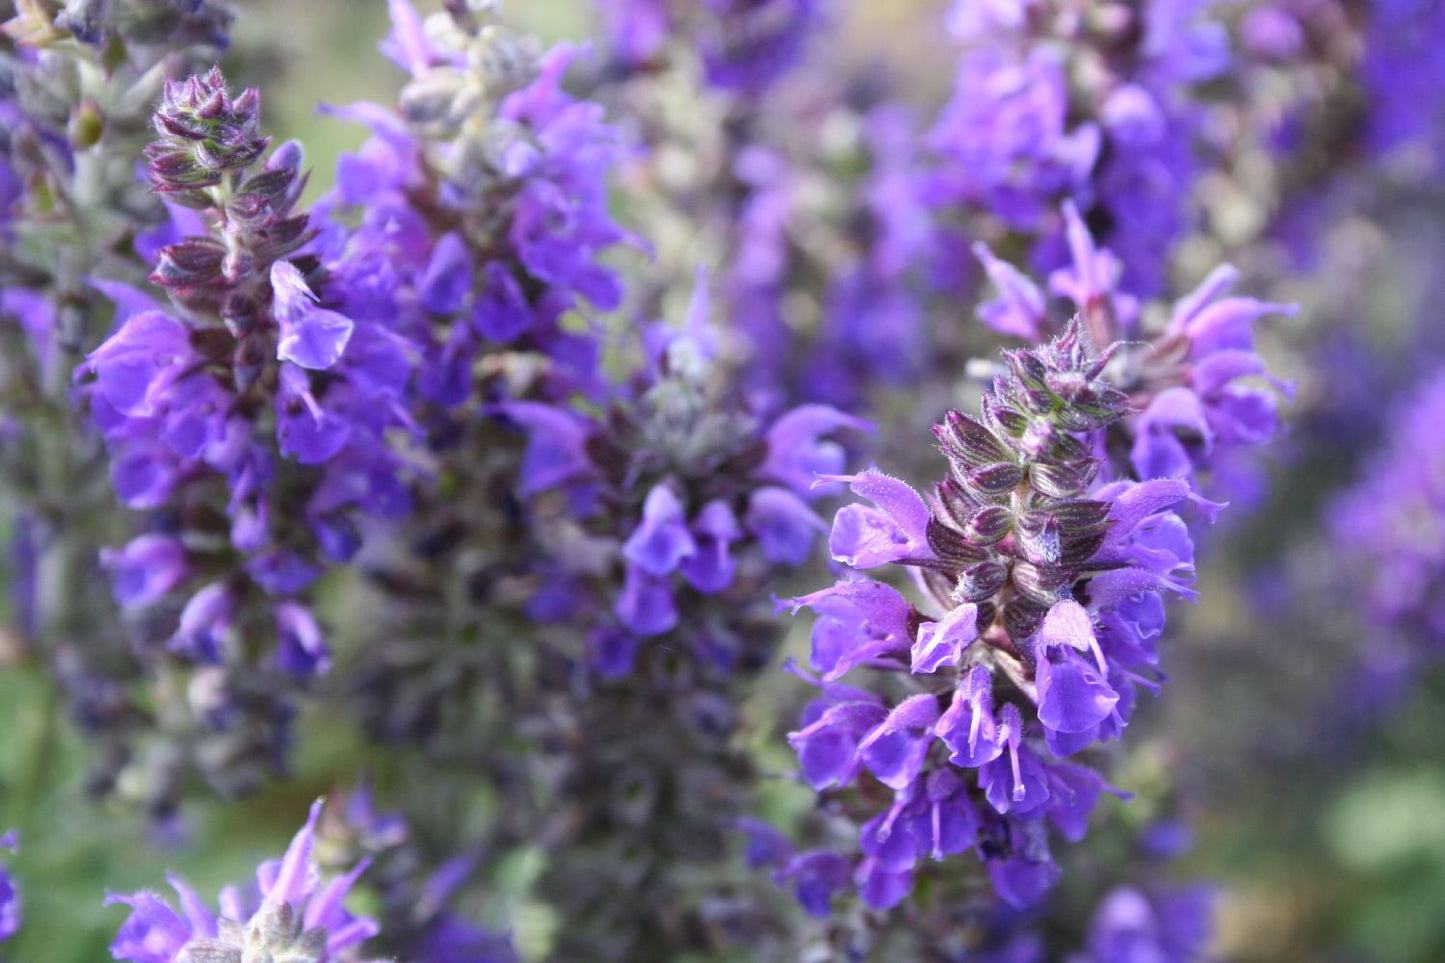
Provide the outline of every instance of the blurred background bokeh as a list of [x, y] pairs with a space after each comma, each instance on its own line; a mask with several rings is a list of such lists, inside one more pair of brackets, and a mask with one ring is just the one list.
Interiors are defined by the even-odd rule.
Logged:
[[[1388, 963], [1440, 963], [1445, 952], [1445, 659], [1407, 659], [1389, 680], [1356, 663], [1379, 641], [1369, 613], [1338, 611], [1347, 589], [1375, 577], [1368, 557], [1348, 556], [1329, 535], [1327, 518], [1336, 492], [1364, 473], [1372, 450], [1403, 409], [1371, 395], [1322, 403], [1352, 373], [1367, 369], [1404, 397], [1439, 339], [1419, 330], [1442, 327], [1434, 294], [1445, 248], [1445, 191], [1439, 183], [1307, 226], [1323, 250], [1318, 269], [1256, 295], [1300, 301], [1302, 312], [1263, 331], [1266, 355], [1298, 387], [1288, 443], [1266, 460], [1261, 498], [1222, 523], [1197, 587], [1209, 604], [1182, 613], [1164, 667], [1171, 678], [1166, 698], [1144, 705], [1132, 727], [1129, 759], [1115, 780], [1126, 791], [1157, 780], [1182, 783], [1196, 843], [1177, 875], [1216, 881], [1222, 895], [1214, 956], [1220, 960]], [[385, 751], [324, 725], [304, 725], [292, 782], [268, 789], [244, 808], [198, 803], [170, 839], [124, 809], [85, 801], [82, 740], [56, 714], [54, 693], [28, 670], [0, 673], [0, 827], [19, 825], [26, 844], [13, 866], [28, 879], [28, 923], [8, 957], [20, 963], [63, 963], [105, 959], [119, 914], [96, 900], [97, 886], [123, 892], [156, 885], [169, 868], [207, 894], [251, 871], [259, 855], [277, 852], [294, 830], [296, 813], [370, 757], [385, 770]], [[235, 42], [241, 70], [233, 79], [265, 88], [265, 121], [279, 138], [304, 139], [318, 194], [338, 156], [363, 142], [362, 128], [318, 113], [316, 105], [393, 100], [403, 78], [375, 47], [389, 23], [381, 0], [249, 0], [241, 4]], [[940, 36], [941, 0], [878, 0], [849, 4], [851, 15], [816, 57], [886, 71], [929, 113], [948, 95], [953, 52]], [[515, 24], [548, 40], [585, 39], [595, 32], [586, 0], [534, 0], [506, 5]], [[544, 945], [560, 921], [544, 905], [502, 899], [491, 905], [492, 923], [512, 925], [523, 950]], [[797, 698], [781, 683], [763, 690], [749, 710], [763, 719], [779, 719]], [[520, 857], [496, 871], [502, 890], [523, 893], [536, 868]], [[1334, 338], [1340, 368], [1327, 372], [1298, 347]], [[1438, 435], [1420, 438], [1421, 457], [1445, 469]], [[790, 652], [806, 653], [806, 625], [797, 625], [789, 640]], [[1445, 537], [1439, 516], [1420, 520], [1438, 545]], [[493, 803], [479, 790], [476, 819]], [[1206, 264], [1219, 246], [1192, 256]], [[1110, 819], [1128, 806], [1110, 801]]]

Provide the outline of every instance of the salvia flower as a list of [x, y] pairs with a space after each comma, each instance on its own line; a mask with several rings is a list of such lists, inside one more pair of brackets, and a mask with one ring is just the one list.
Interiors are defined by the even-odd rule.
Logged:
[[[572, 491], [580, 525], [594, 538], [615, 539], [615, 561], [604, 570], [616, 596], [610, 606], [620, 628], [639, 639], [659, 637], [683, 625], [684, 598], [723, 595], [745, 576], [748, 584], [770, 566], [796, 566], [807, 558], [822, 526], [810, 507], [815, 477], [833, 475], [843, 466], [844, 450], [834, 437], [840, 432], [866, 430], [866, 423], [824, 405], [803, 405], [771, 420], [759, 417], [740, 401], [717, 395], [713, 367], [707, 363], [706, 296], [700, 287], [686, 333], [651, 335], [652, 364], [628, 396], [618, 399], [612, 412], [594, 418], [525, 401], [505, 406], [503, 412], [528, 432], [530, 441], [521, 479], [522, 491], [539, 492], [554, 487]], [[578, 555], [579, 573], [596, 571], [588, 559]]]
[[[1083, 837], [1092, 805], [1109, 786], [1091, 767], [1064, 760], [1101, 741], [1117, 738], [1129, 721], [1139, 688], [1155, 689], [1165, 599], [1192, 596], [1193, 544], [1181, 516], [1192, 494], [1185, 480], [1107, 481], [1095, 442], [1128, 412], [1129, 397], [1101, 377], [1118, 347], [1096, 354], [1076, 321], [1046, 347], [1005, 352], [1008, 369], [986, 392], [977, 418], [953, 411], [934, 430], [951, 470], [928, 501], [908, 485], [874, 470], [839, 479], [870, 503], [846, 506], [836, 516], [828, 547], [834, 558], [860, 570], [909, 569], [918, 603], [888, 584], [852, 572], [834, 586], [794, 601], [815, 611], [811, 661], [823, 690], [791, 737], [806, 780], [821, 792], [877, 785], [894, 800], [862, 824], [853, 880], [866, 904], [883, 909], [904, 899], [925, 862], [971, 851], [984, 861], [999, 896], [1016, 906], [1032, 902], [1057, 879], [1045, 825], [1071, 841]], [[889, 674], [908, 695], [895, 700], [835, 682], [863, 668]]]
[[[168, 85], [152, 122], [159, 137], [147, 150], [150, 185], [170, 203], [182, 239], [160, 246], [151, 280], [170, 296], [169, 309], [122, 285], [105, 285], [119, 306], [116, 330], [86, 359], [77, 387], [110, 450], [112, 484], [123, 505], [150, 513], [149, 531], [101, 556], [147, 658], [223, 667], [212, 685], [190, 689], [191, 712], [211, 725], [273, 739], [286, 687], [326, 671], [330, 661], [320, 625], [308, 606], [309, 591], [328, 565], [348, 561], [360, 545], [359, 517], [394, 519], [409, 508], [404, 473], [385, 436], [410, 424], [401, 403], [412, 367], [405, 341], [389, 329], [391, 317], [351, 318], [320, 303], [327, 275], [315, 256], [301, 253], [316, 233], [297, 203], [306, 180], [300, 147], [286, 143], [266, 156], [268, 140], [259, 133], [260, 96], [253, 89], [232, 97], [218, 69]], [[272, 692], [266, 718], [237, 723], [249, 672], [272, 681], [253, 690]], [[258, 651], [252, 639], [273, 640]]]
[[193, 889], [174, 876], [169, 881], [178, 898], [178, 909], [153, 891], [143, 891], [129, 895], [112, 894], [106, 902], [128, 905], [130, 914], [110, 947], [115, 958], [133, 963], [246, 963], [251, 960], [284, 960], [299, 963], [345, 963], [364, 959], [359, 946], [378, 932], [373, 920], [352, 915], [342, 904], [368, 864], [364, 860], [349, 872], [324, 882], [312, 858], [316, 826], [323, 805], [320, 799], [312, 806], [309, 818], [280, 859], [262, 864], [257, 871], [257, 885], [251, 892], [229, 887], [220, 894], [220, 912], [213, 912]]
[[607, 174], [623, 152], [620, 140], [595, 103], [573, 98], [561, 83], [577, 52], [564, 44], [543, 52], [499, 23], [491, 11], [461, 9], [424, 18], [405, 0], [391, 0], [394, 30], [382, 48], [410, 74], [397, 114], [366, 103], [337, 111], [370, 127], [374, 133], [358, 153], [341, 159], [335, 188], [320, 207], [333, 217], [319, 242], [346, 309], [354, 317], [387, 318], [418, 352], [417, 405], [455, 409], [469, 401], [494, 400], [502, 385], [473, 381], [474, 362], [489, 355], [519, 369], [524, 351], [555, 361], [538, 375], [551, 393], [593, 389], [600, 350], [594, 336], [564, 329], [568, 312], [614, 309], [622, 300], [620, 279], [600, 258], [606, 251], [630, 239], [614, 222], [607, 206]]
[[1168, 257], [1188, 226], [1186, 202], [1200, 171], [1207, 116], [1196, 94], [1200, 84], [1220, 76], [1230, 64], [1228, 37], [1211, 3], [1161, 0], [1081, 15], [1073, 5], [1049, 0], [1025, 4], [982, 4], [959, 0], [949, 23], [962, 46], [953, 96], [936, 121], [929, 141], [934, 154], [935, 197], [1034, 241], [1047, 242], [1034, 253], [1047, 262], [1063, 233], [1055, 213], [1062, 202], [1070, 199], [1096, 223], [1109, 226], [1105, 238], [1123, 257], [1126, 290], [1152, 295], [1163, 287]]

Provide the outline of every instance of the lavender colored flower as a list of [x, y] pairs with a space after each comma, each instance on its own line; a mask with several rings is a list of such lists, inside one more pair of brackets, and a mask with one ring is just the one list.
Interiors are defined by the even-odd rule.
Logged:
[[[185, 688], [182, 709], [202, 733], [248, 743], [247, 751], [205, 756], [220, 768], [280, 765], [297, 682], [325, 672], [331, 663], [320, 623], [310, 609], [309, 593], [327, 567], [348, 561], [360, 547], [360, 519], [393, 520], [409, 510], [405, 465], [392, 448], [389, 435], [415, 428], [402, 406], [412, 367], [408, 346], [386, 315], [347, 316], [322, 300], [329, 275], [316, 256], [303, 251], [318, 232], [297, 204], [305, 183], [302, 150], [292, 142], [269, 152], [259, 123], [260, 97], [254, 89], [233, 97], [217, 69], [181, 82], [169, 82], [152, 122], [158, 138], [146, 148], [148, 178], [182, 227], [177, 240], [159, 245], [150, 281], [167, 291], [173, 306], [163, 309], [142, 292], [113, 282], [96, 285], [118, 303], [116, 329], [85, 359], [75, 389], [109, 448], [114, 489], [122, 503], [149, 516], [141, 534], [123, 548], [101, 554], [138, 652], [150, 663], [183, 662], [194, 666], [196, 684]], [[231, 791], [254, 784], [255, 776], [207, 773]]]
[[[479, 357], [531, 351], [556, 361], [548, 393], [595, 389], [598, 348], [592, 336], [564, 330], [568, 311], [616, 308], [622, 295], [619, 278], [599, 257], [629, 237], [614, 223], [607, 204], [607, 175], [623, 148], [597, 105], [566, 94], [561, 81], [578, 52], [565, 44], [540, 54], [530, 42], [509, 32], [489, 13], [440, 13], [425, 21], [406, 0], [392, 0], [394, 30], [382, 48], [412, 76], [402, 94], [399, 115], [364, 103], [336, 112], [371, 127], [373, 135], [358, 153], [341, 159], [335, 188], [320, 205], [336, 222], [324, 229], [320, 246], [348, 317], [385, 320], [420, 356], [415, 403], [454, 410], [479, 392], [492, 401], [491, 387], [472, 383], [471, 370]], [[429, 208], [417, 204], [423, 184], [436, 192]], [[491, 123], [480, 126], [469, 120], [475, 110], [484, 110]], [[476, 89], [487, 91], [480, 104], [473, 102]], [[342, 226], [358, 217], [354, 231]]]
[[[865, 423], [826, 406], [812, 405], [788, 411], [769, 424], [742, 405], [710, 397], [705, 344], [707, 299], [695, 299], [686, 333], [661, 335], [654, 340], [652, 372], [637, 381], [635, 393], [618, 399], [611, 414], [591, 418], [526, 402], [504, 406], [503, 412], [528, 431], [530, 442], [520, 481], [523, 492], [537, 493], [554, 486], [573, 491], [582, 524], [591, 538], [616, 540], [615, 561], [606, 571], [617, 593], [611, 607], [621, 629], [644, 640], [678, 629], [682, 597], [720, 595], [733, 587], [744, 564], [754, 579], [758, 561], [743, 562], [753, 552], [769, 563], [800, 564], [823, 527], [807, 503], [817, 497], [813, 482], [841, 469], [845, 452], [833, 438], [840, 431], [866, 429]], [[595, 575], [596, 562], [579, 556], [578, 574]]]
[[174, 876], [170, 881], [179, 901], [179, 911], [154, 891], [142, 891], [128, 896], [112, 894], [106, 902], [130, 906], [130, 914], [110, 947], [115, 958], [133, 963], [192, 963], [199, 960], [238, 963], [260, 953], [265, 958], [295, 960], [299, 963], [338, 963], [361, 960], [360, 945], [378, 932], [374, 921], [350, 914], [342, 904], [367, 865], [365, 860], [349, 872], [323, 883], [312, 857], [317, 822], [323, 805], [319, 799], [312, 807], [309, 817], [280, 860], [263, 863], [257, 871], [257, 885], [253, 893], [227, 887], [220, 896], [220, 913], [212, 912], [195, 891]]

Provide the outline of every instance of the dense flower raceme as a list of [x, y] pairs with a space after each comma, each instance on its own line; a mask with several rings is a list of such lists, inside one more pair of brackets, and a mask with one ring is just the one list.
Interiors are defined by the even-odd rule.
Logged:
[[[0, 864], [0, 942], [6, 941], [16, 933], [22, 922], [21, 904], [20, 895], [14, 882], [7, 872], [4, 866]], [[0, 836], [0, 849], [13, 851], [16, 847], [16, 835], [13, 830]]]
[[830, 0], [707, 0], [697, 3], [680, 0], [603, 0], [600, 11], [617, 58], [630, 70], [645, 70], [666, 59], [670, 45], [679, 45], [701, 56], [708, 84], [753, 96], [764, 91], [792, 68], [804, 53], [807, 40], [825, 20]]
[[535, 535], [515, 491], [523, 471], [521, 439], [501, 419], [498, 406], [514, 403], [544, 407], [575, 393], [594, 398], [607, 391], [598, 369], [603, 342], [587, 313], [619, 305], [622, 282], [601, 257], [630, 238], [611, 221], [606, 202], [607, 176], [621, 148], [599, 105], [567, 95], [560, 84], [575, 51], [565, 46], [541, 53], [483, 12], [456, 4], [424, 21], [406, 1], [391, 3], [394, 26], [382, 49], [410, 75], [397, 112], [365, 103], [337, 111], [370, 126], [374, 135], [338, 165], [336, 186], [319, 205], [330, 217], [318, 240], [343, 312], [358, 319], [386, 319], [416, 347], [419, 368], [407, 395], [408, 412], [422, 431], [411, 514], [363, 557], [363, 566], [382, 601], [349, 681], [359, 697], [369, 731], [387, 738], [426, 743], [433, 757], [487, 766], [475, 750], [487, 742], [459, 719], [477, 720], [478, 691], [511, 676], [518, 636], [532, 631], [516, 592], [537, 577]]
[[[742, 595], [764, 600], [771, 574], [806, 562], [823, 525], [809, 505], [815, 474], [834, 474], [843, 467], [844, 448], [832, 437], [841, 432], [866, 430], [866, 424], [827, 406], [808, 405], [767, 420], [721, 393], [710, 353], [718, 334], [708, 325], [706, 288], [699, 282], [684, 333], [655, 326], [646, 333], [647, 367], [609, 411], [595, 416], [529, 402], [508, 403], [503, 414], [528, 431], [529, 447], [522, 466], [521, 491], [530, 496], [555, 488], [568, 492], [578, 529], [565, 522], [556, 563], [578, 580], [597, 580], [603, 594], [584, 624], [609, 610], [614, 623], [593, 631], [597, 667], [609, 677], [627, 674], [640, 642], [683, 629], [681, 644], [719, 646], [709, 657], [733, 659], [727, 638], [710, 639], [682, 617], [686, 598], [728, 594], [741, 579], [748, 586]], [[574, 589], [554, 594], [571, 618], [586, 610], [585, 594]]]
[[612, 221], [607, 205], [607, 175], [623, 148], [598, 105], [566, 94], [561, 82], [576, 52], [564, 44], [540, 54], [529, 40], [512, 35], [488, 13], [470, 13], [459, 4], [423, 20], [406, 0], [390, 0], [394, 28], [382, 49], [412, 77], [401, 93], [399, 115], [365, 104], [340, 111], [371, 126], [375, 134], [357, 154], [343, 158], [328, 206], [361, 210], [362, 221], [352, 234], [323, 239], [341, 249], [335, 272], [354, 281], [356, 310], [403, 315], [403, 331], [417, 343], [424, 359], [416, 391], [428, 401], [449, 409], [473, 398], [472, 364], [481, 354], [532, 350], [552, 358], [560, 384], [554, 391], [588, 387], [600, 351], [594, 336], [563, 329], [569, 311], [616, 309], [622, 298], [621, 280], [598, 257], [629, 237]]
[[[570, 699], [556, 700], [540, 721], [548, 735], [532, 753], [558, 773], [558, 812], [538, 835], [565, 840], [543, 884], [549, 899], [574, 922], [559, 939], [560, 954], [604, 960], [667, 958], [777, 937], [781, 910], [769, 888], [740, 882], [731, 870], [731, 825], [748, 810], [760, 774], [738, 743], [744, 722], [736, 701], [768, 666], [782, 637], [768, 604], [780, 577], [809, 559], [825, 528], [811, 506], [814, 473], [840, 470], [846, 456], [840, 442], [867, 426], [833, 409], [813, 404], [767, 418], [731, 392], [711, 352], [719, 337], [706, 323], [706, 292], [699, 284], [684, 331], [654, 325], [644, 333], [645, 361], [605, 410], [514, 402], [500, 412], [528, 433], [521, 478], [542, 551], [539, 589], [527, 606], [540, 628], [541, 652], [571, 653]], [[621, 906], [610, 896], [625, 886], [637, 901]]]
[[[314, 233], [295, 205], [305, 182], [300, 147], [286, 143], [262, 163], [268, 141], [258, 134], [259, 96], [253, 89], [232, 99], [218, 70], [169, 86], [154, 119], [159, 138], [147, 150], [152, 187], [172, 205], [180, 240], [160, 247], [151, 280], [169, 292], [174, 308], [162, 311], [138, 291], [107, 285], [118, 302], [117, 330], [87, 359], [79, 389], [111, 451], [113, 487], [125, 506], [150, 512], [150, 530], [103, 556], [118, 603], [133, 612], [143, 648], [205, 667], [190, 690], [193, 713], [216, 727], [243, 730], [231, 716], [254, 714], [240, 705], [250, 671], [274, 679], [302, 679], [327, 671], [329, 652], [305, 596], [325, 565], [347, 561], [358, 548], [357, 514], [390, 519], [406, 511], [407, 494], [382, 434], [409, 421], [398, 404], [411, 371], [406, 343], [376, 318], [354, 319], [319, 306], [315, 291], [324, 276], [315, 257], [299, 253]], [[272, 705], [257, 726], [273, 743], [286, 712], [276, 704], [282, 682], [272, 682]]]
[[[104, 3], [38, 1], [7, 5], [0, 50], [0, 229], [0, 336], [6, 361], [0, 374], [0, 473], [6, 493], [0, 526], [12, 543], [1, 566], [27, 652], [49, 667], [91, 749], [88, 784], [98, 792], [116, 788], [126, 767], [168, 769], [174, 744], [158, 747], [141, 679], [147, 675], [120, 628], [116, 607], [107, 593], [93, 590], [106, 580], [98, 559], [99, 547], [126, 538], [130, 523], [115, 507], [102, 446], [72, 401], [72, 370], [111, 330], [114, 306], [92, 281], [99, 278], [140, 285], [148, 274], [156, 229], [169, 219], [164, 205], [136, 175], [137, 160], [154, 131], [151, 114], [164, 80], [214, 60], [228, 39], [229, 11], [223, 4], [190, 0], [114, 0]], [[124, 783], [146, 796], [162, 781], [130, 777]]]
[[[600, 76], [599, 95], [619, 104], [630, 130], [646, 149], [622, 170], [625, 196], [656, 247], [661, 270], [652, 270], [644, 284], [682, 286], [698, 260], [717, 266], [718, 293], [729, 318], [722, 352], [752, 392], [771, 395], [780, 404], [813, 401], [860, 409], [873, 385], [904, 385], [929, 362], [919, 286], [932, 257], [933, 218], [927, 207], [926, 185], [917, 175], [917, 125], [906, 108], [888, 98], [887, 85], [874, 64], [837, 76], [798, 68], [810, 35], [821, 34], [834, 19], [829, 3], [749, 0], [741, 3], [607, 3], [601, 13], [611, 29], [613, 58], [621, 67]], [[754, 73], [745, 85], [722, 81], [712, 72], [698, 70], [690, 51], [712, 49], [719, 15], [757, 26], [729, 28], [741, 49], [786, 26], [787, 58], [751, 54]]]
[[247, 963], [253, 959], [293, 961], [297, 963], [354, 963], [363, 959], [360, 945], [378, 932], [374, 920], [353, 916], [344, 907], [345, 898], [369, 864], [364, 860], [346, 873], [324, 882], [313, 860], [316, 826], [323, 804], [319, 799], [312, 807], [309, 817], [280, 860], [264, 863], [257, 869], [257, 887], [250, 892], [229, 887], [220, 894], [220, 913], [213, 912], [193, 889], [175, 877], [169, 880], [179, 899], [179, 910], [153, 891], [110, 896], [108, 902], [130, 906], [130, 914], [110, 947], [114, 958], [132, 963]]
[[[1277, 433], [1279, 398], [1289, 387], [1268, 374], [1264, 361], [1253, 349], [1252, 325], [1267, 314], [1294, 314], [1296, 307], [1227, 294], [1239, 275], [1227, 264], [1211, 272], [1194, 291], [1174, 302], [1162, 324], [1154, 324], [1136, 299], [1120, 290], [1121, 260], [1110, 250], [1097, 247], [1075, 206], [1066, 203], [1064, 211], [1071, 262], [1050, 274], [1047, 290], [1067, 302], [1099, 344], [1122, 341], [1105, 371], [1110, 383], [1127, 394], [1132, 411], [1120, 424], [1128, 436], [1128, 464], [1116, 466], [1116, 471], [1144, 479], [1178, 477], [1194, 481], [1242, 450], [1258, 448]], [[979, 307], [979, 318], [1000, 333], [1032, 341], [1051, 331], [1047, 300], [1041, 287], [980, 243], [974, 247], [998, 293]]]
[[[874, 785], [893, 792], [893, 802], [861, 828], [862, 857], [850, 873], [866, 903], [887, 908], [907, 897], [920, 861], [976, 850], [1002, 899], [1020, 906], [1030, 903], [1051, 885], [1059, 873], [1049, 854], [1046, 824], [1052, 822], [1067, 839], [1082, 839], [1090, 810], [1107, 785], [1093, 769], [1066, 758], [1121, 734], [1141, 688], [1158, 688], [1158, 649], [1166, 597], [1192, 597], [1193, 545], [1180, 514], [1194, 499], [1185, 480], [1112, 481], [1102, 476], [1101, 431], [1125, 414], [1128, 397], [1099, 377], [1116, 349], [1095, 356], [1079, 323], [1044, 348], [1006, 352], [1009, 369], [986, 393], [979, 419], [953, 412], [935, 430], [952, 469], [930, 503], [905, 484], [873, 470], [843, 480], [875, 506], [849, 505], [835, 519], [829, 547], [834, 557], [858, 570], [904, 565], [923, 601], [917, 606], [886, 583], [855, 575], [794, 603], [815, 611], [811, 665], [821, 676], [822, 696], [805, 711], [802, 727], [790, 736], [811, 786], [830, 793], [861, 782], [862, 798], [877, 799]], [[885, 671], [910, 693], [897, 702], [836, 681], [859, 667]], [[807, 853], [789, 875], [803, 877], [809, 860], [832, 859], [831, 885], [847, 884], [835, 857]]]
[[[949, 22], [962, 48], [953, 98], [938, 117], [930, 141], [937, 158], [935, 193], [949, 204], [996, 218], [1004, 229], [1057, 243], [1061, 226], [1053, 215], [1061, 201], [1071, 198], [1095, 225], [1108, 227], [1104, 239], [1124, 257], [1126, 289], [1137, 294], [1154, 294], [1164, 286], [1168, 258], [1187, 227], [1186, 204], [1199, 172], [1204, 113], [1191, 96], [1192, 88], [1223, 73], [1230, 65], [1228, 36], [1207, 0], [1159, 0], [1080, 11], [1076, 5], [1055, 0], [1021, 3], [959, 0]], [[1054, 260], [1046, 249], [1037, 252], [1046, 262]]]

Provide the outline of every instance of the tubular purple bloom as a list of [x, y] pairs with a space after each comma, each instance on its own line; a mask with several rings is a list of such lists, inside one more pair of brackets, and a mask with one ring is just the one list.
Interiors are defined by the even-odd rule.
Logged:
[[802, 565], [811, 555], [813, 544], [819, 534], [827, 531], [827, 526], [798, 494], [790, 490], [774, 486], [758, 488], [750, 497], [743, 524], [757, 540], [765, 558], [769, 561], [794, 567]]
[[270, 278], [275, 297], [276, 317], [281, 332], [277, 345], [277, 358], [308, 369], [323, 370], [335, 365], [345, 350], [355, 327], [354, 322], [335, 312], [317, 308], [315, 304], [316, 298], [294, 265], [286, 261], [278, 261], [271, 267]]
[[623, 553], [635, 566], [653, 576], [664, 576], [675, 570], [681, 562], [697, 553], [697, 545], [687, 527], [681, 503], [666, 485], [658, 485], [651, 490], [646, 499], [640, 524], [623, 547]]
[[958, 665], [966, 647], [978, 637], [977, 617], [979, 608], [971, 603], [965, 603], [950, 610], [944, 618], [935, 622], [927, 622], [920, 625], [912, 651], [912, 672], [917, 673], [931, 673], [946, 665], [951, 666]]
[[829, 545], [831, 556], [856, 568], [869, 568], [907, 558], [927, 558], [933, 555], [927, 534], [931, 515], [921, 496], [904, 482], [872, 469], [856, 476], [818, 476], [821, 482], [847, 482], [852, 492], [867, 498], [878, 507], [872, 510], [856, 505], [847, 506], [836, 515]]
[[117, 332], [89, 356], [89, 367], [95, 373], [99, 389], [109, 403], [122, 415], [143, 417], [159, 413], [161, 398], [198, 358], [190, 345], [189, 333], [184, 325], [159, 312], [151, 311], [131, 316]]
[[793, 409], [777, 419], [766, 433], [767, 457], [756, 473], [757, 477], [779, 483], [804, 496], [814, 488], [820, 476], [837, 475], [843, 467], [846, 454], [842, 446], [828, 437], [842, 430], [868, 432], [872, 430], [869, 423], [825, 405], [809, 404]]

